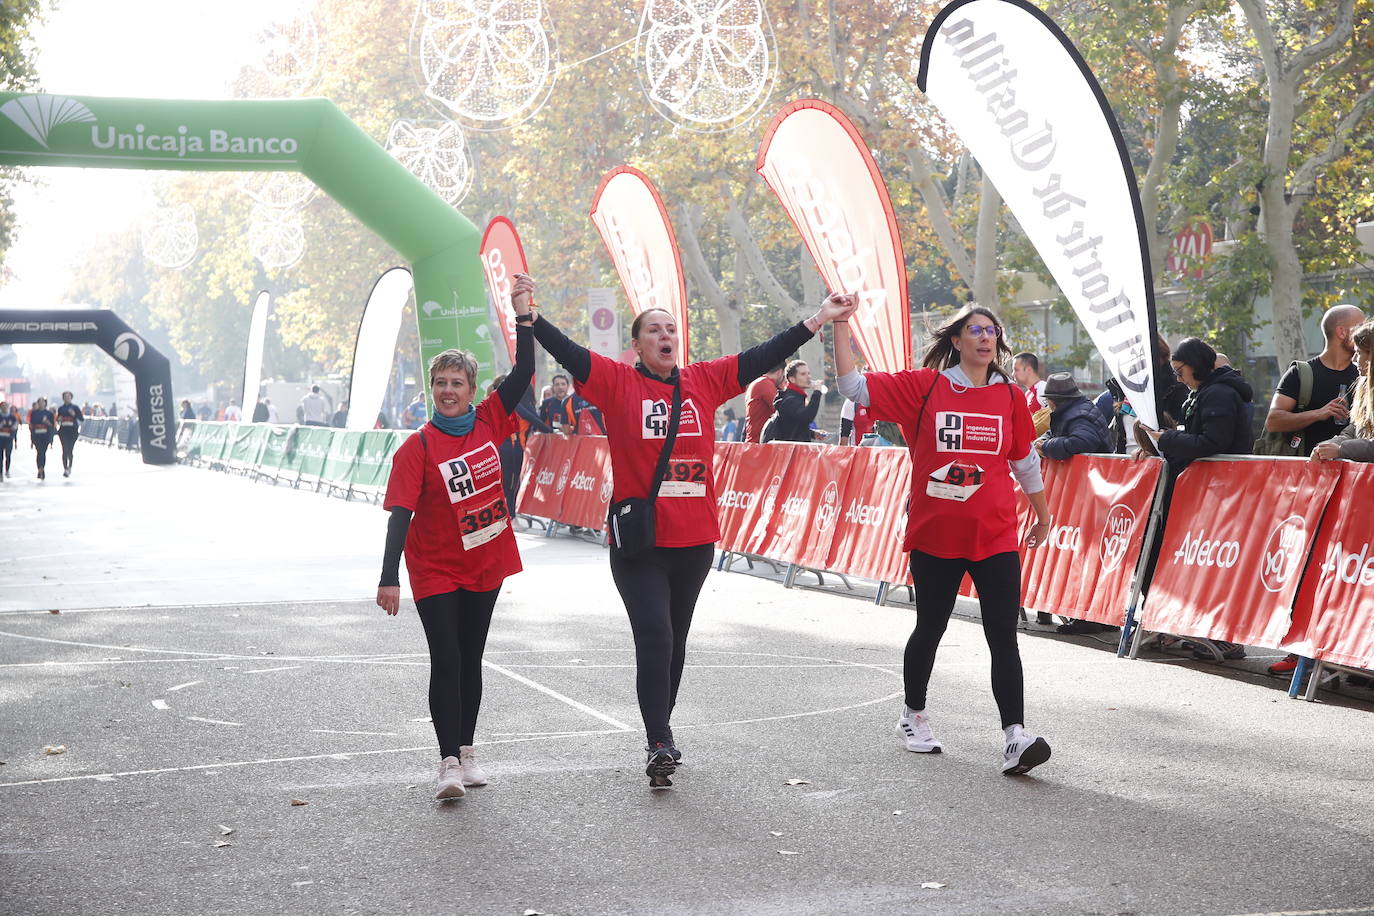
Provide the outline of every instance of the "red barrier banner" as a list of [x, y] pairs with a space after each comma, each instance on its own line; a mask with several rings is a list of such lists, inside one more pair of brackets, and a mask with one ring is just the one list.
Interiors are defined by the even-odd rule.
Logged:
[[578, 439], [536, 434], [530, 441], [542, 440], [542, 446], [529, 462], [532, 467], [532, 473], [521, 500], [519, 512], [541, 518], [557, 520], [562, 507], [563, 499], [571, 473], [574, 453], [578, 443]]
[[1196, 461], [1178, 479], [1168, 512], [1161, 552], [1140, 625], [1145, 629], [1278, 649], [1290, 627], [1291, 608], [1320, 520], [1341, 475], [1339, 463], [1276, 458], [1238, 461]]
[[835, 529], [842, 489], [846, 480], [855, 448], [843, 446], [816, 446], [800, 444], [774, 444], [775, 448], [789, 450], [792, 454], [775, 500], [775, 510], [765, 517], [766, 527], [757, 554], [779, 562], [799, 564], [816, 568], [824, 568]]
[[[1134, 570], [1138, 560], [1163, 465], [1158, 459], [1138, 460], [1079, 455], [1067, 461], [1045, 460], [1042, 465], [1052, 522], [1048, 543], [1031, 551], [1023, 548], [1023, 605], [1029, 610], [1043, 611], [1118, 626], [1122, 624]], [[1023, 536], [1034, 515], [1023, 510]]]
[[522, 512], [525, 496], [531, 486], [531, 481], [540, 462], [544, 446], [549, 437], [537, 433], [533, 433], [527, 437], [524, 458], [521, 471], [521, 480], [516, 500], [516, 512]]
[[865, 447], [854, 449], [826, 562], [824, 568], [848, 575], [902, 584], [910, 583], [908, 558], [902, 547], [907, 517], [905, 507], [909, 496], [911, 468], [905, 449]]
[[525, 256], [519, 236], [510, 220], [503, 216], [496, 216], [487, 226], [480, 248], [480, 257], [488, 291], [501, 327], [511, 361], [514, 364], [516, 344], [515, 315], [510, 301], [514, 273], [529, 273]]
[[1294, 610], [1293, 627], [1281, 648], [1338, 664], [1367, 668], [1374, 667], [1374, 513], [1368, 512], [1368, 494], [1374, 491], [1374, 465], [1343, 462], [1328, 462], [1341, 467], [1344, 473], [1330, 500], [1311, 553]]
[[[599, 531], [604, 530], [612, 489], [610, 453], [606, 438], [597, 436], [579, 436], [574, 440], [575, 446], [570, 475], [567, 479], [559, 514], [554, 519], [561, 523]], [[560, 481], [555, 478], [555, 490]]]
[[722, 538], [720, 544], [727, 551], [754, 554], [758, 553], [792, 456], [791, 449], [772, 444], [732, 443], [717, 443], [716, 493]]

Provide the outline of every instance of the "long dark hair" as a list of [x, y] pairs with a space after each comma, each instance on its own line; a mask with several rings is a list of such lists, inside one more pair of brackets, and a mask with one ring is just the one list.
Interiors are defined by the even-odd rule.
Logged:
[[1206, 382], [1215, 371], [1217, 354], [1211, 346], [1198, 338], [1190, 337], [1180, 342], [1171, 355], [1171, 359], [1189, 367], [1200, 384]]
[[995, 357], [989, 368], [991, 382], [991, 371], [997, 371], [1007, 383], [1012, 381], [1005, 365], [1013, 353], [1005, 339], [1005, 330], [999, 318], [990, 308], [969, 304], [932, 332], [931, 341], [923, 356], [922, 366], [939, 371], [957, 365], [959, 361], [959, 351], [953, 346], [953, 340], [961, 334], [965, 325], [973, 315], [979, 315], [989, 319], [998, 329], [995, 347]]

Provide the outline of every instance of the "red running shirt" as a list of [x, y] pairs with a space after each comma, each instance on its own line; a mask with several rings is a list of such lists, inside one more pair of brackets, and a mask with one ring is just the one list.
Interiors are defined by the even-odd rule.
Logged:
[[1023, 393], [1013, 385], [1003, 383], [958, 390], [948, 378], [930, 368], [892, 373], [866, 373], [872, 419], [898, 422], [907, 441], [912, 463], [912, 486], [903, 550], [918, 550], [938, 557], [977, 560], [1018, 549], [1019, 517], [1009, 460], [1027, 457], [1035, 435], [1032, 419]]
[[[743, 390], [737, 379], [738, 356], [731, 355], [707, 362], [694, 363], [680, 370], [682, 416], [665, 477], [655, 504], [657, 546], [682, 547], [713, 543], [720, 538], [714, 487], [715, 408]], [[614, 485], [612, 501], [648, 497], [654, 472], [666, 438], [673, 391], [672, 385], [647, 376], [625, 364], [591, 352], [591, 369], [587, 381], [579, 386], [579, 394], [601, 409], [609, 441]]]
[[408, 437], [394, 455], [383, 508], [402, 507], [415, 513], [408, 530], [404, 553], [414, 599], [461, 590], [486, 591], [499, 587], [505, 578], [521, 571], [522, 567], [502, 486], [498, 445], [515, 431], [515, 421], [505, 413], [498, 395], [494, 393], [478, 404], [473, 432], [459, 438], [445, 434], [430, 422], [422, 426], [423, 441], [419, 432]]

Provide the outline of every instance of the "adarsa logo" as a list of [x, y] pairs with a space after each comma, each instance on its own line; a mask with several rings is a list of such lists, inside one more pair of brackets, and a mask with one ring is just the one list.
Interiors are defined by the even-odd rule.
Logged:
[[163, 384], [156, 384], [149, 387], [150, 420], [148, 430], [152, 437], [150, 441], [156, 448], [167, 448], [166, 436], [167, 432], [166, 401]]
[[1364, 543], [1358, 553], [1346, 553], [1342, 542], [1338, 541], [1330, 546], [1325, 560], [1320, 568], [1323, 582], [1334, 574], [1344, 583], [1364, 587], [1374, 586], [1374, 559], [1368, 542]]
[[1120, 566], [1127, 552], [1131, 533], [1136, 525], [1137, 517], [1134, 511], [1124, 504], [1119, 503], [1112, 506], [1109, 511], [1100, 536], [1100, 555], [1103, 572], [1110, 572]]
[[815, 516], [815, 526], [817, 531], [824, 532], [833, 526], [839, 514], [839, 493], [837, 481], [829, 481], [822, 492]]
[[0, 321], [0, 331], [40, 332], [45, 331], [98, 331], [97, 323], [91, 322], [34, 322]]
[[1261, 581], [1265, 589], [1271, 592], [1279, 592], [1289, 581], [1292, 576], [1300, 567], [1305, 555], [1307, 542], [1305, 520], [1297, 515], [1284, 519], [1268, 537], [1261, 559]]
[[1189, 566], [1227, 568], [1233, 568], [1240, 559], [1240, 544], [1235, 541], [1210, 540], [1205, 537], [1206, 532], [1204, 528], [1194, 539], [1191, 531], [1185, 533], [1183, 544], [1174, 553], [1174, 562]]

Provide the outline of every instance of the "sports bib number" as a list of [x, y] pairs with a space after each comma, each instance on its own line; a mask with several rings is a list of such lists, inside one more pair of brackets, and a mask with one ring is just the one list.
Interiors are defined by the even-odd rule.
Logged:
[[982, 487], [985, 471], [977, 465], [952, 462], [934, 471], [928, 478], [926, 489], [927, 495], [933, 498], [962, 502], [966, 502]]
[[704, 497], [706, 493], [706, 484], [707, 466], [703, 460], [671, 460], [665, 470], [659, 493], [659, 497]]
[[64, 428], [71, 427], [75, 425], [75, 420], [65, 419], [60, 421], [59, 420], [59, 425]]
[[492, 540], [508, 527], [508, 514], [503, 495], [487, 505], [459, 516], [459, 527], [464, 549], [471, 550]]

